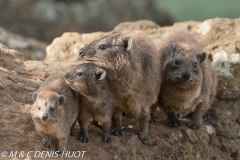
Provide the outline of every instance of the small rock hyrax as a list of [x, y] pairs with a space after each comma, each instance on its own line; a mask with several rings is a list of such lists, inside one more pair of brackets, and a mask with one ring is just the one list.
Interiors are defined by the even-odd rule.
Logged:
[[114, 34], [110, 34], [107, 36], [97, 39], [84, 48], [80, 49], [79, 54], [84, 60], [92, 62], [107, 69], [107, 78], [114, 95], [117, 108], [113, 116], [113, 126], [112, 133], [116, 135], [122, 134], [122, 111], [132, 112], [137, 118], [139, 122], [139, 137], [143, 143], [148, 142], [148, 122], [150, 118], [150, 106], [156, 102], [160, 89], [160, 71], [159, 54], [152, 40], [141, 31], [131, 31], [128, 35]]
[[[202, 117], [212, 104], [215, 96], [216, 95], [217, 77], [216, 71], [212, 67], [208, 58], [206, 58], [206, 54], [203, 50], [199, 43], [195, 40], [193, 36], [186, 31], [178, 30], [172, 30], [167, 33], [163, 35], [159, 42], [158, 47], [161, 56], [160, 60], [162, 71], [162, 84], [159, 96], [159, 104], [168, 117], [168, 122], [169, 126], [174, 127], [180, 125], [181, 123], [178, 119], [177, 114], [186, 113], [190, 115], [191, 114], [190, 122], [188, 123], [188, 127], [195, 129], [199, 129], [202, 121]], [[157, 105], [153, 105], [151, 113], [151, 121], [154, 121], [153, 115]]]
[[73, 68], [67, 73], [66, 73], [64, 77], [66, 82], [70, 87], [81, 95], [81, 104], [79, 117], [80, 129], [81, 132], [80, 139], [83, 143], [88, 142], [88, 132], [87, 128], [88, 124], [92, 118], [102, 123], [103, 127], [103, 135], [102, 140], [105, 142], [111, 142], [110, 130], [111, 124], [111, 119], [113, 111], [114, 103], [114, 97], [111, 91], [108, 83], [106, 79], [106, 71], [105, 69], [94, 64], [88, 63], [84, 63], [86, 64], [81, 64]]
[[51, 146], [51, 141], [50, 137], [57, 137], [59, 140], [58, 152], [61, 153], [67, 150], [65, 147], [67, 143], [68, 138], [71, 128], [71, 134], [73, 133], [74, 127], [78, 116], [79, 110], [79, 101], [78, 103], [79, 94], [72, 90], [66, 83], [63, 76], [57, 75], [48, 77], [45, 82], [41, 85], [38, 91], [34, 92], [32, 96], [34, 103], [31, 109], [32, 118], [34, 122], [36, 129], [43, 139], [42, 142], [43, 145], [48, 148]]

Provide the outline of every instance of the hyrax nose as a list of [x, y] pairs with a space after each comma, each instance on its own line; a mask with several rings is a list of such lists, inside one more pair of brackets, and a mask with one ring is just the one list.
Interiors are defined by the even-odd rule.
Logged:
[[192, 74], [188, 71], [184, 71], [183, 73], [182, 71], [182, 77], [185, 79], [189, 79], [191, 75]]
[[68, 78], [69, 76], [69, 74], [67, 72], [64, 76], [64, 78]]
[[78, 53], [79, 55], [79, 56], [83, 57], [84, 56], [84, 52], [83, 49], [80, 49]]
[[43, 121], [45, 121], [49, 118], [48, 117], [47, 115], [43, 115], [42, 118]]

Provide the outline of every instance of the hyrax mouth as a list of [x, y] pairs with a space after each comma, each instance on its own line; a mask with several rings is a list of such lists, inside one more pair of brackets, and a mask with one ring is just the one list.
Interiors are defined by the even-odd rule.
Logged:
[[83, 57], [84, 61], [88, 62], [91, 61], [98, 61], [98, 59], [96, 58], [89, 58]]
[[66, 83], [74, 83], [74, 81], [69, 79], [70, 78], [65, 78]]
[[182, 81], [186, 82], [190, 82], [190, 79], [188, 79], [182, 78]]
[[191, 82], [191, 79], [187, 78], [189, 79], [177, 77], [175, 79], [177, 80], [177, 84], [179, 82], [186, 83]]
[[66, 82], [72, 89], [77, 85], [75, 81], [71, 80], [66, 80]]

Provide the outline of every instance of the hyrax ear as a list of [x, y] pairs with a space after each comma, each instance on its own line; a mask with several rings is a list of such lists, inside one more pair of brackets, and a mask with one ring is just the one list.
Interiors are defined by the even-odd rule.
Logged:
[[106, 71], [103, 69], [97, 68], [95, 71], [95, 73], [96, 79], [100, 81], [104, 79], [106, 75]]
[[168, 50], [168, 54], [169, 56], [174, 54], [175, 50], [176, 52], [176, 47], [175, 43], [173, 43], [169, 46]]
[[206, 54], [207, 53], [203, 52], [199, 54], [198, 53], [197, 57], [199, 61], [199, 63], [205, 62], [204, 61], [206, 58]]
[[32, 95], [32, 100], [35, 102], [36, 101], [38, 92], [36, 90]]
[[127, 35], [128, 36], [123, 36], [122, 39], [122, 41], [126, 50], [130, 51], [132, 48], [133, 47], [132, 38], [131, 36]]
[[66, 99], [65, 96], [61, 95], [58, 96], [59, 104], [60, 106], [64, 104]]

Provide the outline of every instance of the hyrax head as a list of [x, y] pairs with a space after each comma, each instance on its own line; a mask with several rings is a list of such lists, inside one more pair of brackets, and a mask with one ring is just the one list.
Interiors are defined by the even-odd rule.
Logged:
[[165, 74], [165, 80], [166, 80], [175, 84], [179, 86], [183, 86], [184, 87], [194, 85], [199, 83], [202, 77], [202, 76], [200, 72], [200, 64], [203, 63], [206, 57], [206, 53], [197, 48], [193, 48], [190, 46], [186, 44], [181, 44], [177, 45], [173, 42], [169, 47], [167, 53], [167, 59], [166, 68], [164, 72]]
[[111, 61], [113, 64], [113, 62], [117, 62], [119, 58], [121, 58], [123, 56], [127, 57], [129, 52], [132, 50], [132, 37], [130, 36], [122, 36], [119, 34], [114, 34], [114, 33], [96, 40], [92, 42], [87, 46], [79, 50], [79, 54], [84, 60], [89, 61], [97, 61], [101, 63], [102, 62]]
[[44, 90], [40, 92], [41, 93], [35, 92], [33, 93], [32, 98], [34, 102], [34, 104], [32, 110], [33, 118], [40, 120], [43, 122], [54, 122], [58, 121], [59, 116], [61, 107], [65, 102], [65, 97], [62, 95], [57, 94], [56, 92], [45, 90]]
[[73, 68], [68, 72], [65, 74], [64, 78], [67, 84], [74, 90], [84, 95], [90, 95], [96, 93], [97, 93], [97, 91], [106, 80], [106, 73], [105, 69], [94, 64], [88, 63], [84, 63], [86, 64], [81, 64]]

